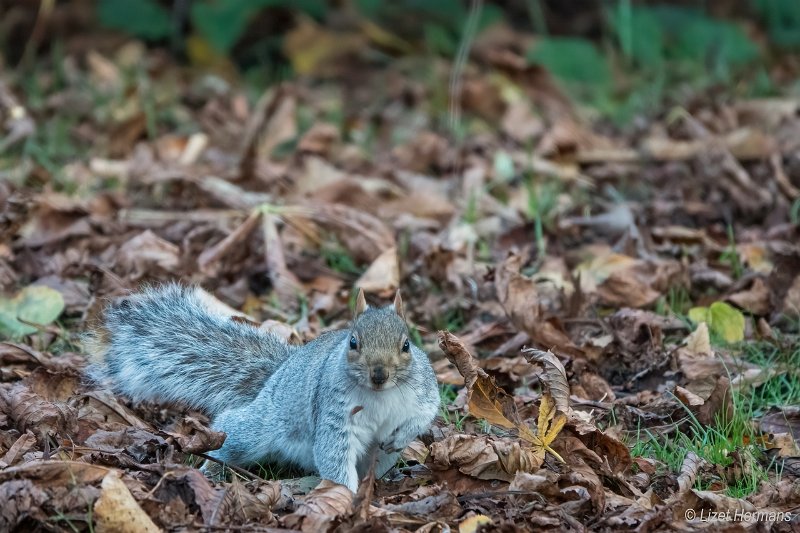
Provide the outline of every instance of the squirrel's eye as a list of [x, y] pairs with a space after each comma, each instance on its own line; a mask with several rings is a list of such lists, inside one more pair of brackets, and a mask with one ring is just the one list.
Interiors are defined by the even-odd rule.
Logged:
[[410, 344], [408, 339], [406, 339], [403, 344], [402, 349], [403, 352], [409, 352], [410, 348]]
[[358, 346], [358, 345], [357, 341], [354, 335], [350, 337], [350, 343], [349, 341], [350, 349], [356, 350]]

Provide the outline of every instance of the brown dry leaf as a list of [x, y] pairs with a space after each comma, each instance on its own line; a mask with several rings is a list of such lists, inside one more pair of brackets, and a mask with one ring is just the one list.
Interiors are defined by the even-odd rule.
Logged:
[[730, 513], [730, 514], [746, 512], [751, 513], [756, 511], [756, 507], [751, 503], [744, 499], [731, 497], [721, 493], [710, 491], [703, 491], [692, 489], [691, 492], [702, 501], [695, 505], [690, 506], [696, 509], [701, 508], [703, 504], [708, 505], [714, 510], [722, 514], [717, 519], [724, 523], [728, 521], [724, 514]]
[[395, 199], [382, 203], [380, 212], [382, 216], [396, 220], [400, 218], [409, 219], [409, 215], [413, 216], [415, 222], [424, 223], [421, 219], [431, 219], [436, 222], [444, 223], [450, 219], [457, 210], [449, 199], [434, 190], [424, 191], [413, 189], [409, 194], [405, 194]]
[[685, 493], [693, 486], [697, 477], [699, 469], [702, 463], [702, 459], [693, 452], [689, 451], [686, 456], [681, 467], [679, 475], [677, 479], [678, 489], [673, 498], [676, 498]]
[[773, 408], [761, 418], [760, 425], [761, 432], [778, 434], [781, 433], [790, 433], [800, 444], [800, 407], [794, 406], [786, 406], [782, 408]]
[[35, 447], [37, 442], [37, 438], [30, 430], [20, 436], [7, 451], [0, 461], [0, 468], [5, 468], [15, 464], [22, 459], [23, 455]]
[[467, 349], [463, 342], [456, 336], [448, 331], [438, 331], [438, 343], [440, 348], [451, 363], [455, 365], [460, 374], [464, 377], [465, 383], [468, 389], [471, 389], [479, 377], [488, 377], [484, 370], [478, 367], [476, 361]]
[[393, 247], [385, 251], [378, 256], [356, 282], [355, 286], [361, 288], [370, 293], [376, 293], [382, 296], [387, 296], [394, 292], [399, 286], [400, 281], [399, 266], [396, 248]]
[[471, 415], [484, 419], [491, 424], [508, 429], [519, 429], [520, 437], [531, 442], [535, 437], [525, 425], [521, 423], [513, 399], [495, 384], [494, 378], [487, 376], [479, 376], [468, 392], [468, 408]]
[[0, 401], [4, 402], [9, 408], [8, 414], [21, 431], [31, 430], [41, 438], [47, 435], [53, 435], [60, 432], [71, 433], [75, 428], [77, 412], [74, 408], [61, 401], [49, 401], [33, 390], [23, 382], [17, 382], [10, 386], [0, 387]]
[[[566, 436], [557, 442], [560, 453], [566, 458], [568, 472], [566, 481], [571, 485], [562, 490], [562, 498], [575, 501], [572, 505], [578, 507], [569, 514], [577, 514], [591, 512], [592, 510], [588, 505], [594, 508], [594, 513], [600, 513], [605, 507], [605, 491], [599, 473], [609, 474], [604, 460], [577, 438], [570, 436]], [[581, 487], [586, 491], [575, 490]]]
[[449, 332], [439, 332], [439, 342], [440, 346], [450, 360], [464, 376], [467, 387], [467, 403], [470, 414], [476, 417], [483, 418], [491, 424], [508, 429], [518, 429], [520, 437], [529, 442], [534, 442], [536, 438], [527, 426], [521, 422], [513, 398], [495, 384], [495, 380], [478, 367], [474, 359], [468, 351], [461, 340]]
[[[507, 472], [495, 446], [497, 441], [503, 441], [503, 439], [497, 439], [483, 435], [475, 435], [455, 434], [448, 437], [431, 445], [431, 453], [432, 467], [438, 469], [447, 469], [454, 466], [462, 473], [480, 479], [509, 481], [513, 478], [514, 472]], [[506, 439], [503, 445], [498, 445], [502, 451], [507, 453], [511, 450], [520, 450], [520, 442]], [[518, 466], [522, 461], [518, 460], [513, 462], [512, 466]]]
[[269, 90], [262, 94], [253, 111], [248, 122], [243, 138], [239, 162], [240, 174], [243, 179], [253, 176], [256, 172], [259, 159], [269, 159], [276, 147], [285, 142], [295, 139], [298, 134], [297, 116], [296, 111], [297, 104], [295, 95], [291, 85], [287, 83], [282, 83], [274, 90]]
[[567, 415], [571, 410], [569, 406], [570, 387], [567, 380], [566, 371], [560, 360], [550, 351], [543, 351], [532, 348], [523, 350], [523, 354], [531, 362], [541, 363], [545, 370], [544, 381], [555, 402], [557, 410]]
[[731, 418], [734, 412], [734, 408], [730, 381], [727, 376], [719, 377], [711, 394], [697, 410], [695, 413], [698, 421], [703, 425], [708, 426], [715, 425], [719, 419], [722, 428]]
[[602, 465], [600, 470], [604, 470], [607, 465], [612, 473], [616, 474], [627, 471], [633, 462], [628, 446], [618, 438], [612, 435], [610, 430], [602, 431], [590, 422], [582, 421], [573, 416], [567, 425], [568, 429], [572, 430], [587, 449], [597, 453], [602, 459]]
[[755, 278], [749, 288], [729, 295], [726, 300], [734, 304], [747, 312], [757, 316], [763, 316], [767, 315], [772, 311], [771, 294], [767, 285], [762, 278]]
[[[516, 490], [537, 493], [549, 499], [554, 499], [558, 498], [560, 491], [559, 484], [559, 474], [547, 468], [543, 468], [535, 472], [517, 472], [510, 484], [509, 490]], [[524, 496], [520, 496], [519, 500], [525, 501], [528, 499]]]
[[544, 448], [540, 448], [536, 445], [532, 446], [527, 446], [524, 442], [503, 440], [496, 440], [491, 442], [494, 449], [497, 454], [499, 461], [504, 471], [510, 475], [514, 475], [519, 472], [531, 472], [540, 468], [544, 460]]
[[43, 488], [60, 487], [69, 484], [92, 484], [98, 482], [106, 476], [112, 469], [103, 466], [74, 461], [56, 460], [48, 460], [46, 461], [34, 461], [0, 470], [0, 483], [13, 479], [22, 478], [34, 481]]
[[339, 240], [355, 258], [358, 262], [371, 262], [387, 249], [396, 247], [394, 232], [378, 218], [364, 211], [341, 204], [324, 204], [311, 207], [282, 208], [282, 214], [286, 221], [305, 233], [310, 229], [305, 222], [310, 220], [335, 234]]
[[674, 393], [678, 400], [689, 408], [696, 407], [700, 406], [704, 404], [703, 398], [680, 386], [676, 386], [674, 392]]
[[345, 515], [351, 511], [354, 495], [347, 487], [328, 480], [322, 480], [319, 485], [306, 496], [298, 505], [294, 513], [284, 517], [282, 521], [287, 528], [298, 529], [304, 532], [314, 532], [327, 530], [329, 524], [338, 517]]
[[222, 445], [226, 437], [225, 433], [212, 430], [193, 417], [188, 416], [181, 419], [170, 427], [166, 433], [173, 438], [176, 443], [184, 453], [204, 453], [213, 450], [219, 449]]
[[413, 461], [423, 465], [431, 453], [428, 446], [418, 439], [415, 439], [405, 448], [401, 454], [402, 459], [408, 462]]
[[174, 272], [180, 264], [180, 248], [172, 243], [157, 236], [151, 230], [147, 230], [131, 239], [121, 246], [117, 255], [117, 261], [135, 280], [152, 271], [153, 267], [157, 267], [167, 272]]
[[217, 297], [198, 286], [195, 290], [196, 296], [200, 299], [202, 303], [210, 313], [224, 317], [237, 317], [252, 322], [256, 322], [253, 317], [243, 312], [237, 310], [221, 301]]
[[165, 439], [160, 436], [145, 430], [127, 427], [112, 431], [102, 429], [96, 430], [83, 442], [84, 446], [99, 451], [116, 454], [125, 452], [137, 460], [142, 461], [149, 455], [168, 453], [170, 448]]
[[232, 249], [243, 245], [258, 226], [261, 218], [261, 211], [255, 210], [249, 215], [247, 219], [221, 241], [213, 246], [204, 250], [198, 257], [197, 262], [200, 271], [210, 276], [215, 274], [217, 270], [217, 263], [221, 261]]
[[290, 325], [283, 322], [270, 319], [265, 321], [258, 326], [259, 329], [263, 331], [268, 332], [282, 339], [288, 343], [297, 345], [302, 344], [302, 338], [296, 329]]
[[495, 283], [498, 299], [516, 327], [529, 335], [532, 341], [538, 346], [549, 349], [556, 349], [560, 352], [574, 356], [579, 356], [583, 353], [558, 326], [554, 320], [548, 320], [543, 317], [540, 308], [540, 301], [538, 287], [535, 281], [520, 274], [520, 270], [523, 260], [520, 255], [510, 255], [497, 269], [495, 273]]
[[795, 458], [800, 457], [800, 440], [796, 440], [792, 434], [788, 433], [779, 433], [773, 434], [771, 433], [768, 440], [765, 445], [766, 450], [777, 450], [778, 457]]
[[272, 95], [265, 94], [263, 103], [259, 101], [254, 112], [254, 121], [248, 124], [248, 133], [250, 127], [256, 127], [255, 118], [263, 108], [264, 124], [255, 148], [255, 154], [263, 158], [268, 158], [272, 156], [272, 152], [281, 144], [292, 140], [297, 137], [300, 130], [297, 124], [297, 98], [292, 91], [290, 86], [283, 85]]
[[88, 236], [92, 233], [88, 217], [89, 209], [85, 202], [80, 202], [63, 195], [54, 193], [46, 193], [38, 196], [36, 208], [32, 208], [33, 214], [18, 230], [21, 241], [25, 246], [33, 248], [61, 241], [70, 237]]
[[96, 531], [102, 533], [106, 532], [133, 533], [148, 533], [161, 531], [134, 499], [127, 487], [122, 481], [117, 471], [111, 471], [104, 478], [101, 485], [102, 491], [100, 497], [95, 503], [93, 516], [96, 521]]
[[232, 484], [226, 484], [223, 489], [216, 489], [214, 501], [208, 502], [207, 508], [203, 515], [209, 526], [220, 526], [232, 523], [248, 522], [269, 523], [273, 521], [272, 508], [278, 501], [280, 497], [280, 482], [269, 482], [258, 485], [258, 490], [256, 494], [252, 494], [244, 484], [235, 479]]
[[711, 346], [708, 326], [706, 322], [701, 322], [695, 330], [686, 337], [686, 347], [687, 353], [693, 356], [712, 357], [713, 353]]
[[[387, 511], [415, 517], [419, 517], [425, 520], [436, 519], [447, 521], [452, 521], [464, 513], [453, 490], [440, 489], [433, 494], [417, 499], [397, 504], [387, 504], [382, 507]], [[446, 530], [436, 529], [430, 530], [440, 532]], [[371, 532], [376, 529], [370, 529]]]
[[22, 530], [18, 526], [22, 523], [32, 519], [43, 523], [47, 521], [49, 517], [43, 506], [51, 499], [51, 495], [27, 479], [13, 480], [0, 484], [0, 501], [4, 503], [0, 509], [0, 531], [15, 531]]
[[340, 135], [339, 128], [333, 124], [327, 123], [316, 123], [302, 136], [298, 144], [297, 152], [311, 153], [323, 157], [329, 157], [333, 144], [339, 141]]
[[670, 260], [642, 260], [611, 252], [602, 248], [593, 258], [582, 263], [575, 269], [575, 275], [580, 277], [581, 290], [588, 295], [596, 295], [603, 304], [611, 306], [644, 307], [652, 304], [668, 288], [675, 285], [684, 271], [679, 262]]

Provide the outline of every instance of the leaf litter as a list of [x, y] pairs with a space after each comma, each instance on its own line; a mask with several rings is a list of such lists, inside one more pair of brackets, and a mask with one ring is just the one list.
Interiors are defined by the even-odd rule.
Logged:
[[[705, 94], [668, 117], [644, 118], [635, 133], [588, 120], [543, 67], [527, 63], [516, 45], [531, 38], [502, 28], [477, 40], [460, 97], [466, 138], [437, 125], [437, 83], [446, 84], [446, 65], [423, 70], [412, 45], [375, 26], [334, 33], [304, 18], [285, 42], [296, 71], [321, 78], [284, 81], [250, 101], [243, 86], [198, 74], [177, 76], [169, 58], [139, 45], [68, 53], [69, 76], [55, 84], [44, 68], [31, 74], [49, 96], [46, 106], [25, 95], [23, 81], [5, 72], [0, 81], [3, 168], [0, 189], [0, 497], [0, 530], [144, 531], [249, 529], [430, 531], [631, 530], [759, 529], [755, 522], [693, 521], [685, 510], [792, 512], [800, 506], [800, 331], [800, 271], [796, 101], [788, 99], [718, 101]], [[281, 465], [264, 464], [211, 483], [195, 468], [225, 437], [209, 429], [206, 416], [174, 406], [132, 405], [82, 376], [86, 352], [80, 332], [94, 324], [106, 300], [148, 284], [177, 278], [204, 286], [213, 312], [248, 321], [297, 343], [346, 324], [352, 287], [363, 287], [376, 305], [401, 287], [414, 340], [432, 355], [444, 403], [433, 427], [404, 451], [402, 463], [382, 481], [364, 481], [358, 493]], [[72, 121], [67, 136], [81, 147], [54, 163], [22, 147], [63, 117]], [[403, 61], [365, 68], [358, 53], [371, 46], [403, 55]], [[153, 94], [121, 75], [136, 49]], [[104, 98], [96, 113], [78, 104], [90, 79]], [[363, 79], [354, 87], [345, 74], [357, 64]]]

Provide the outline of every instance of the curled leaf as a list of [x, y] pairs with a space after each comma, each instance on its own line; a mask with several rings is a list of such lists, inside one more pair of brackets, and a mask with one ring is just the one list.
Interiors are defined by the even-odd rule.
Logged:
[[529, 361], [541, 363], [545, 370], [544, 381], [548, 387], [551, 395], [555, 402], [557, 409], [563, 413], [570, 413], [569, 403], [570, 389], [567, 379], [566, 371], [563, 365], [557, 357], [550, 351], [544, 351], [530, 348], [522, 351]]

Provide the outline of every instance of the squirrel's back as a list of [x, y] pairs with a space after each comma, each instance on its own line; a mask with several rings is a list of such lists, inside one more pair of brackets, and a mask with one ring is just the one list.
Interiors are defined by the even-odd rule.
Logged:
[[96, 379], [111, 382], [114, 389], [137, 401], [177, 402], [201, 409], [212, 415], [255, 399], [267, 379], [289, 355], [294, 348], [282, 340], [253, 326], [210, 311], [198, 288], [170, 283], [119, 299], [107, 307], [102, 325], [87, 336], [87, 350], [93, 360], [89, 373]]

